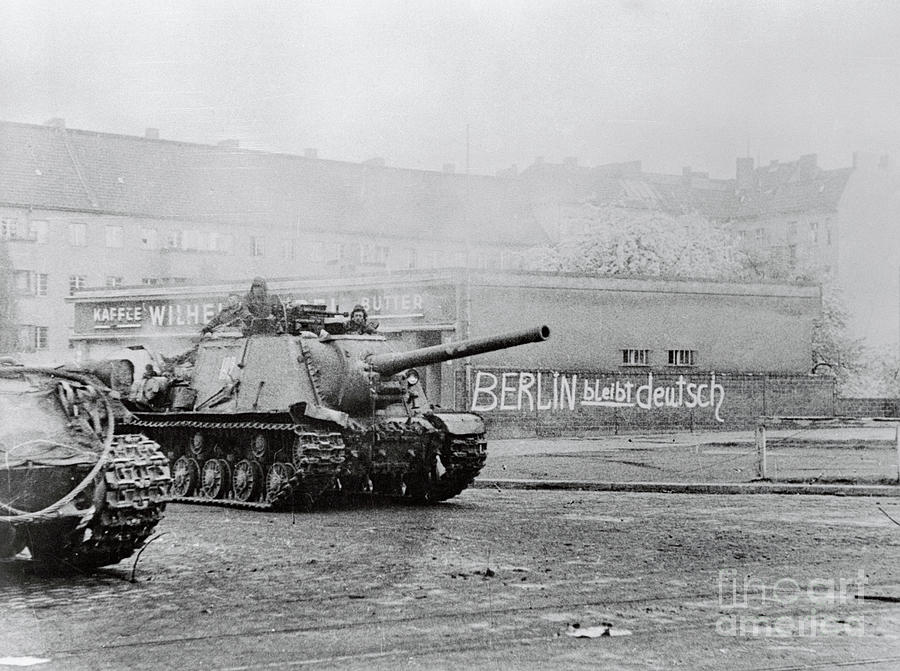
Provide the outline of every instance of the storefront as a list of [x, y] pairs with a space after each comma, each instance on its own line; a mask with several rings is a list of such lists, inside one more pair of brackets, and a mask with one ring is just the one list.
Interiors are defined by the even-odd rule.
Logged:
[[[360, 303], [398, 349], [406, 350], [548, 324], [551, 340], [427, 367], [423, 374], [429, 398], [441, 405], [483, 413], [489, 424], [514, 435], [519, 427], [533, 427], [527, 432], [561, 431], [567, 426], [615, 430], [659, 425], [661, 416], [674, 417], [676, 422], [730, 427], [736, 419], [733, 402], [741, 398], [741, 424], [759, 408], [779, 415], [771, 403], [773, 383], [758, 385], [747, 380], [778, 380], [781, 397], [790, 400], [792, 414], [821, 414], [832, 394], [829, 379], [810, 377], [812, 324], [822, 308], [819, 289], [814, 286], [581, 277], [526, 273], [444, 270], [341, 280], [269, 279], [269, 291], [284, 300], [325, 304], [330, 311], [347, 312]], [[230, 294], [245, 295], [250, 279], [228, 284], [85, 290], [70, 299], [76, 311], [72, 344], [81, 359], [100, 358], [124, 346], [142, 345], [169, 355], [184, 351], [198, 341], [201, 327], [217, 313]], [[793, 394], [794, 381], [805, 386], [803, 393]], [[768, 406], [760, 401], [768, 393]]]

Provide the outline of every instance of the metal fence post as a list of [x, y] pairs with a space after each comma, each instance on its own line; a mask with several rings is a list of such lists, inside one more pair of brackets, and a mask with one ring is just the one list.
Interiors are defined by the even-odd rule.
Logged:
[[762, 479], [767, 479], [766, 448], [766, 430], [765, 425], [760, 423], [757, 426], [755, 433], [755, 439], [758, 457], [758, 476]]
[[900, 484], [900, 423], [898, 423], [895, 430], [896, 436], [895, 434], [897, 457], [897, 466], [898, 484]]

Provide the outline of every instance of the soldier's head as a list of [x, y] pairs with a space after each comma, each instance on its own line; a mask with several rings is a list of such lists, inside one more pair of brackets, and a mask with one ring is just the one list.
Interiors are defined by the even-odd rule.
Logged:
[[226, 300], [225, 307], [230, 308], [235, 308], [239, 306], [241, 302], [240, 296], [236, 294], [230, 294]]
[[367, 311], [363, 306], [358, 304], [354, 306], [351, 312], [350, 317], [350, 322], [357, 324], [365, 324], [367, 320]]
[[258, 276], [253, 279], [250, 290], [251, 297], [258, 298], [264, 298], [267, 294], [267, 285], [265, 279], [262, 277]]

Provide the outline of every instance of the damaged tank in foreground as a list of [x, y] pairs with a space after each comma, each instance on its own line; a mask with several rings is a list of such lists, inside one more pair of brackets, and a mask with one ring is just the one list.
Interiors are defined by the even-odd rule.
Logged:
[[264, 332], [243, 337], [206, 339], [199, 344], [190, 378], [170, 385], [161, 404], [130, 408], [134, 416], [126, 431], [143, 433], [160, 444], [169, 457], [173, 479], [173, 500], [262, 510], [309, 505], [335, 492], [350, 496], [364, 494], [423, 503], [441, 501], [456, 496], [470, 484], [486, 461], [485, 427], [479, 415], [442, 409], [428, 402], [414, 367], [545, 340], [550, 336], [548, 326], [396, 353], [382, 335], [347, 335], [329, 327], [326, 319], [311, 324], [308, 316], [289, 321], [284, 333]]
[[60, 369], [36, 368], [0, 364], [0, 547], [0, 559], [13, 557], [27, 547], [33, 560], [80, 568], [94, 568], [119, 562], [141, 548], [161, 518], [169, 492], [171, 478], [167, 460], [156, 444], [141, 434], [116, 434], [115, 412], [108, 388], [93, 377]]

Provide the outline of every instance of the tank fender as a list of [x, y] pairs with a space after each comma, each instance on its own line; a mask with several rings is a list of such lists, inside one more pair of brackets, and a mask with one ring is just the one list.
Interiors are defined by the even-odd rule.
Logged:
[[478, 415], [471, 413], [454, 412], [450, 413], [429, 413], [426, 418], [432, 422], [439, 428], [451, 435], [464, 435], [483, 434], [485, 430], [483, 419]]
[[290, 415], [294, 422], [301, 423], [304, 417], [331, 422], [336, 424], [343, 428], [347, 428], [350, 424], [349, 419], [349, 415], [346, 413], [303, 401], [291, 405], [289, 408]]

